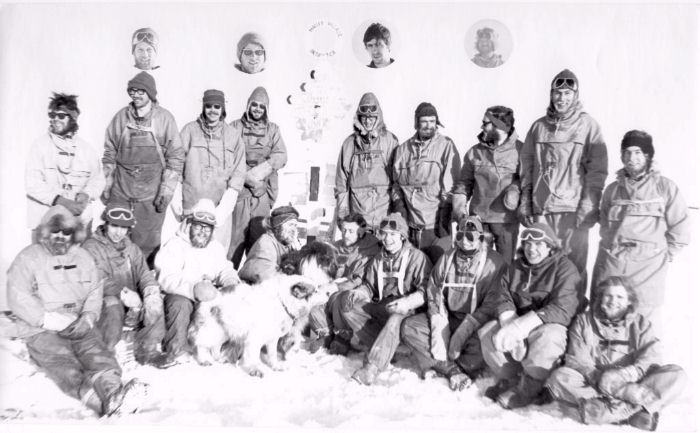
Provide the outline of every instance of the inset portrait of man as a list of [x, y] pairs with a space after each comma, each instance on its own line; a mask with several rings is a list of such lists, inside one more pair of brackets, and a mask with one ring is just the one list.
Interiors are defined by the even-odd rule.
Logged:
[[472, 25], [467, 33], [465, 41], [465, 48], [470, 60], [473, 64], [482, 68], [497, 68], [504, 64], [507, 60], [512, 50], [512, 39], [508, 28], [498, 21], [492, 20], [482, 20]]
[[152, 28], [141, 28], [136, 30], [132, 36], [132, 54], [134, 57], [134, 66], [139, 69], [146, 71], [150, 71], [159, 68], [157, 61], [159, 38], [157, 33]]
[[366, 67], [373, 68], [383, 68], [392, 64], [395, 60], [391, 56], [391, 44], [392, 42], [390, 29], [380, 23], [372, 23], [366, 30], [363, 37], [363, 41], [365, 49], [370, 57], [370, 62]]
[[249, 74], [255, 74], [261, 72], [265, 69], [267, 57], [265, 47], [265, 42], [260, 34], [253, 32], [248, 32], [242, 36], [237, 45], [237, 58], [239, 63], [235, 65], [236, 70]]

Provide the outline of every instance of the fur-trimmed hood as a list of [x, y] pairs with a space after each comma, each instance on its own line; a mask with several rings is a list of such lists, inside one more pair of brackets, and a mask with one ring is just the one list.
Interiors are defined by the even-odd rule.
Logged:
[[86, 239], [87, 235], [85, 227], [78, 217], [72, 215], [64, 206], [56, 205], [50, 208], [43, 216], [37, 229], [39, 234], [38, 239], [39, 243], [45, 243], [48, 239], [52, 231], [57, 228], [64, 229], [73, 229], [72, 242], [75, 245], [79, 245]]

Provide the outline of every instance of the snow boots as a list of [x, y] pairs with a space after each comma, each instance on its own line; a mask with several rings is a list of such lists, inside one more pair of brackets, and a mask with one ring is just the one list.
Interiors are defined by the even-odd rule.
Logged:
[[141, 408], [145, 400], [147, 393], [147, 385], [134, 378], [114, 392], [103, 402], [103, 415], [108, 416], [116, 416], [135, 413]]
[[649, 431], [655, 431], [658, 425], [659, 417], [659, 413], [657, 412], [651, 413], [644, 409], [631, 416], [628, 420], [628, 424], [639, 429]]
[[500, 394], [497, 398], [497, 402], [505, 409], [515, 409], [524, 407], [534, 403], [538, 403], [543, 390], [544, 381], [532, 378], [532, 377], [522, 372], [518, 384]]
[[379, 372], [378, 367], [370, 363], [366, 363], [362, 368], [354, 372], [352, 376], [352, 379], [361, 384], [367, 385], [371, 385], [374, 383]]
[[610, 424], [624, 421], [641, 410], [640, 406], [620, 400], [606, 396], [587, 399], [580, 399], [578, 407], [581, 422], [585, 424], [593, 424], [597, 425], [604, 424]]

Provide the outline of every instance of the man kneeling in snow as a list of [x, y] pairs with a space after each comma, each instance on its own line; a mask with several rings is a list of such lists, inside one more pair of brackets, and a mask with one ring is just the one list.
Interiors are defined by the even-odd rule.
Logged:
[[200, 199], [175, 236], [166, 242], [156, 256], [155, 263], [159, 283], [166, 295], [164, 300], [166, 333], [163, 343], [169, 357], [160, 367], [167, 367], [187, 360], [193, 351], [187, 340], [187, 332], [195, 307], [195, 301], [207, 301], [214, 298], [218, 287], [232, 286], [241, 283], [231, 262], [227, 260], [225, 248], [212, 237], [216, 224], [216, 207], [210, 199]]
[[660, 410], [681, 394], [687, 376], [680, 367], [675, 365], [662, 365], [658, 339], [654, 336], [652, 322], [636, 312], [638, 301], [633, 290], [619, 277], [610, 277], [599, 285], [592, 309], [577, 316], [568, 333], [569, 342], [564, 365], [552, 373], [546, 385], [555, 399], [578, 407], [580, 421], [586, 424], [606, 424], [626, 421], [639, 429], [656, 430]]
[[[358, 350], [368, 350], [363, 367], [355, 372], [351, 378], [368, 386], [374, 382], [378, 373], [386, 368], [393, 356], [400, 342], [400, 327], [403, 320], [425, 304], [425, 292], [430, 270], [430, 263], [426, 256], [408, 242], [408, 226], [400, 213], [393, 213], [381, 220], [379, 234], [383, 247], [380, 253], [374, 256], [366, 267], [362, 284], [356, 288], [342, 292], [339, 296], [340, 316], [352, 336], [348, 343]], [[340, 332], [334, 340], [339, 340]]]
[[137, 412], [146, 392], [146, 385], [134, 379], [122, 386], [120, 367], [113, 354], [104, 344], [94, 326], [102, 308], [103, 286], [92, 258], [80, 245], [86, 234], [81, 222], [64, 207], [59, 205], [50, 208], [44, 216], [38, 229], [39, 241], [23, 249], [17, 256], [8, 271], [8, 303], [13, 313], [22, 320], [22, 331], [31, 359], [67, 394], [82, 401], [85, 405], [100, 415], [108, 415]]
[[461, 390], [469, 386], [473, 379], [485, 366], [477, 333], [478, 329], [494, 316], [502, 278], [507, 270], [505, 260], [484, 241], [484, 229], [477, 216], [465, 216], [460, 219], [453, 247], [440, 257], [432, 270], [427, 288], [428, 312], [414, 315], [404, 321], [401, 329], [402, 341], [410, 347], [424, 376], [431, 369], [448, 378], [451, 390]]

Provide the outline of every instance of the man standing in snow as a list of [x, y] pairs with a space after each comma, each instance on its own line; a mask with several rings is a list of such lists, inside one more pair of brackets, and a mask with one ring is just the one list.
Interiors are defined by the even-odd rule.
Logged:
[[430, 271], [430, 263], [426, 256], [408, 242], [408, 226], [400, 213], [393, 213], [381, 220], [379, 234], [383, 248], [366, 266], [362, 283], [354, 289], [343, 291], [338, 299], [342, 323], [347, 327], [344, 333], [340, 331], [334, 340], [340, 340], [342, 334], [351, 335], [351, 339], [345, 343], [360, 351], [367, 351], [363, 367], [355, 372], [352, 377], [357, 382], [368, 385], [374, 383], [378, 374], [388, 366], [400, 342], [400, 327], [403, 320], [425, 304], [425, 292]]
[[129, 203], [138, 223], [131, 231], [131, 240], [142, 249], [147, 261], [151, 265], [155, 253], [160, 245], [161, 230], [165, 216], [165, 211], [173, 198], [173, 194], [182, 173], [185, 156], [185, 151], [181, 144], [175, 120], [171, 113], [159, 105], [156, 98], [157, 93], [155, 80], [146, 72], [141, 72], [128, 82], [127, 91], [133, 102], [116, 113], [106, 130], [103, 163], [104, 170], [107, 181], [102, 197], [105, 204], [116, 203]]
[[460, 168], [460, 159], [456, 146], [450, 138], [440, 134], [436, 128], [441, 125], [435, 106], [424, 101], [415, 109], [414, 118], [415, 135], [396, 148], [393, 164], [392, 178], [394, 183], [392, 195], [393, 208], [402, 214], [409, 227], [409, 240], [415, 246], [421, 249], [431, 245], [435, 239], [449, 234], [451, 197], [454, 179], [458, 179]]
[[599, 204], [608, 169], [607, 150], [599, 125], [583, 108], [579, 98], [579, 81], [572, 71], [566, 69], [555, 76], [551, 84], [550, 103], [546, 115], [534, 122], [527, 135], [522, 149], [520, 173], [522, 193], [519, 212], [523, 224], [528, 226], [536, 222], [546, 222], [555, 232], [562, 243], [562, 250], [576, 266], [582, 276], [582, 285], [586, 283], [586, 264], [588, 252], [588, 231], [598, 220]]
[[167, 367], [187, 361], [192, 351], [187, 340], [187, 332], [194, 310], [196, 301], [209, 301], [215, 297], [219, 288], [228, 287], [240, 283], [238, 276], [220, 243], [213, 238], [216, 222], [216, 207], [210, 199], [201, 199], [192, 209], [192, 213], [183, 223], [177, 234], [165, 243], [155, 258], [155, 267], [158, 274], [158, 280], [165, 295], [164, 299], [166, 332], [164, 340], [164, 349], [169, 357], [160, 367]]
[[277, 171], [284, 167], [287, 161], [287, 150], [278, 125], [269, 120], [269, 97], [264, 87], [257, 87], [250, 96], [247, 103], [246, 110], [240, 119], [235, 120], [230, 124], [241, 134], [245, 147], [245, 158], [247, 166], [243, 188], [238, 196], [233, 215], [234, 224], [228, 258], [233, 260], [234, 265], [238, 270], [244, 253], [248, 252], [264, 231], [261, 225], [263, 219], [269, 215], [278, 194], [278, 182]]
[[[30, 229], [35, 230], [42, 217], [50, 207], [57, 204], [62, 205], [85, 224], [89, 234], [92, 217], [92, 208], [90, 204], [98, 198], [102, 191], [105, 183], [98, 155], [90, 145], [77, 135], [79, 110], [77, 103], [77, 96], [54, 92], [49, 104], [49, 131], [34, 143], [27, 159], [25, 174], [25, 184], [28, 201], [28, 224]], [[31, 240], [36, 241], [35, 232]]]
[[92, 258], [80, 245], [86, 235], [84, 227], [77, 217], [63, 206], [53, 206], [46, 213], [37, 229], [38, 241], [23, 249], [17, 256], [8, 270], [7, 281], [8, 306], [20, 320], [20, 337], [25, 339], [30, 358], [67, 394], [81, 401], [100, 416], [137, 412], [145, 395], [146, 385], [134, 379], [122, 385], [120, 368], [113, 353], [106, 347], [95, 327], [101, 311], [103, 286]]

